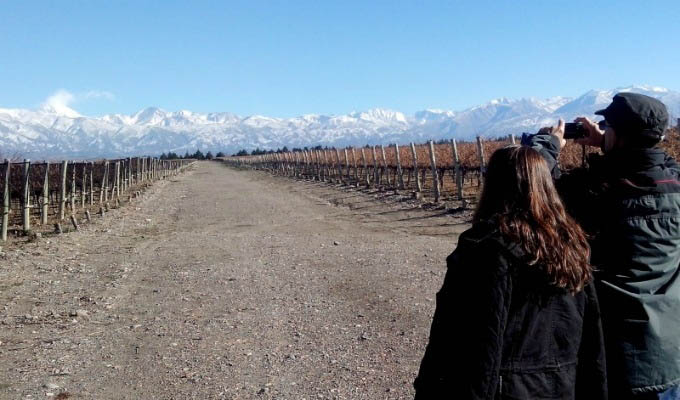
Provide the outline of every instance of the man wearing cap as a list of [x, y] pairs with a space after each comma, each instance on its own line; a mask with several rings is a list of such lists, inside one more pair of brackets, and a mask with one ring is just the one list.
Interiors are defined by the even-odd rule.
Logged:
[[591, 235], [592, 258], [601, 309], [607, 356], [607, 374], [611, 399], [680, 399], [680, 166], [657, 145], [662, 139], [669, 120], [665, 105], [654, 98], [634, 93], [618, 93], [607, 108], [596, 112], [605, 118], [603, 130], [595, 123], [584, 117], [575, 119], [585, 127], [588, 136], [576, 142], [600, 148], [604, 154], [592, 154], [587, 168], [579, 168], [560, 174], [556, 159], [564, 142], [564, 121], [553, 128], [525, 138], [524, 143], [540, 151], [553, 169], [556, 184], [570, 212]]

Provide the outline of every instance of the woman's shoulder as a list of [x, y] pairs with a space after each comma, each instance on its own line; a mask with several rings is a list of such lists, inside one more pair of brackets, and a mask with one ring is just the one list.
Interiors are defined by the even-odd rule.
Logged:
[[483, 220], [475, 223], [467, 230], [460, 235], [457, 247], [447, 258], [447, 265], [450, 267], [456, 264], [473, 265], [488, 264], [492, 264], [504, 271], [510, 271], [511, 266], [525, 266], [528, 262], [529, 257], [520, 243], [511, 240], [502, 234], [497, 221], [491, 220]]
[[487, 240], [492, 239], [500, 235], [498, 224], [490, 220], [485, 220], [473, 223], [471, 227], [464, 231], [459, 237], [459, 245], [462, 243], [472, 245], [481, 243]]
[[513, 245], [505, 240], [501, 234], [497, 225], [490, 221], [476, 222], [459, 236], [457, 247], [447, 258], [447, 264], [451, 266], [458, 263], [475, 264], [490, 262], [506, 264], [511, 253]]
[[467, 230], [460, 235], [458, 242], [458, 247], [483, 249], [494, 253], [499, 252], [520, 259], [524, 258], [525, 254], [518, 243], [512, 241], [507, 238], [501, 233], [497, 221], [492, 219], [476, 222]]

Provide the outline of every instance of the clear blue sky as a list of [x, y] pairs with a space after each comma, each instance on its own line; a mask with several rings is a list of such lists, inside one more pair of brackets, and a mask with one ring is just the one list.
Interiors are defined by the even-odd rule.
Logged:
[[229, 111], [241, 115], [260, 114], [283, 117], [312, 113], [339, 114], [382, 106], [409, 113], [427, 108], [462, 109], [499, 97], [524, 97], [577, 96], [589, 89], [648, 84], [680, 90], [680, 0], [556, 1], [238, 1], [21, 1], [0, 2], [0, 108], [35, 108], [61, 88], [74, 95], [71, 106], [83, 114], [131, 113], [150, 105], [170, 110]]

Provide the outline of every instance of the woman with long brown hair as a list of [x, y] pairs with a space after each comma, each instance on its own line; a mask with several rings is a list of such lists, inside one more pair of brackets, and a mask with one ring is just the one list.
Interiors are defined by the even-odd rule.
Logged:
[[602, 332], [596, 295], [591, 284], [592, 272], [589, 263], [589, 247], [584, 232], [567, 213], [555, 189], [547, 164], [539, 153], [530, 147], [509, 146], [497, 150], [490, 159], [482, 193], [473, 221], [473, 226], [459, 237], [458, 246], [447, 259], [447, 271], [442, 288], [437, 294], [437, 303], [427, 347], [414, 385], [417, 399], [602, 399], [607, 397]]

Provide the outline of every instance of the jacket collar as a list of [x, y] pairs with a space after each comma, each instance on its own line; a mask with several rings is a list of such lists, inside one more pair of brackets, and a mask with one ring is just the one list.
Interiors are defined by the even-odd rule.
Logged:
[[508, 240], [500, 233], [499, 226], [498, 217], [494, 216], [486, 220], [477, 222], [460, 237], [459, 241], [467, 241], [476, 244], [484, 242], [489, 242], [494, 243], [495, 246], [498, 246], [518, 260], [524, 260], [528, 256], [518, 243], [515, 243]]

